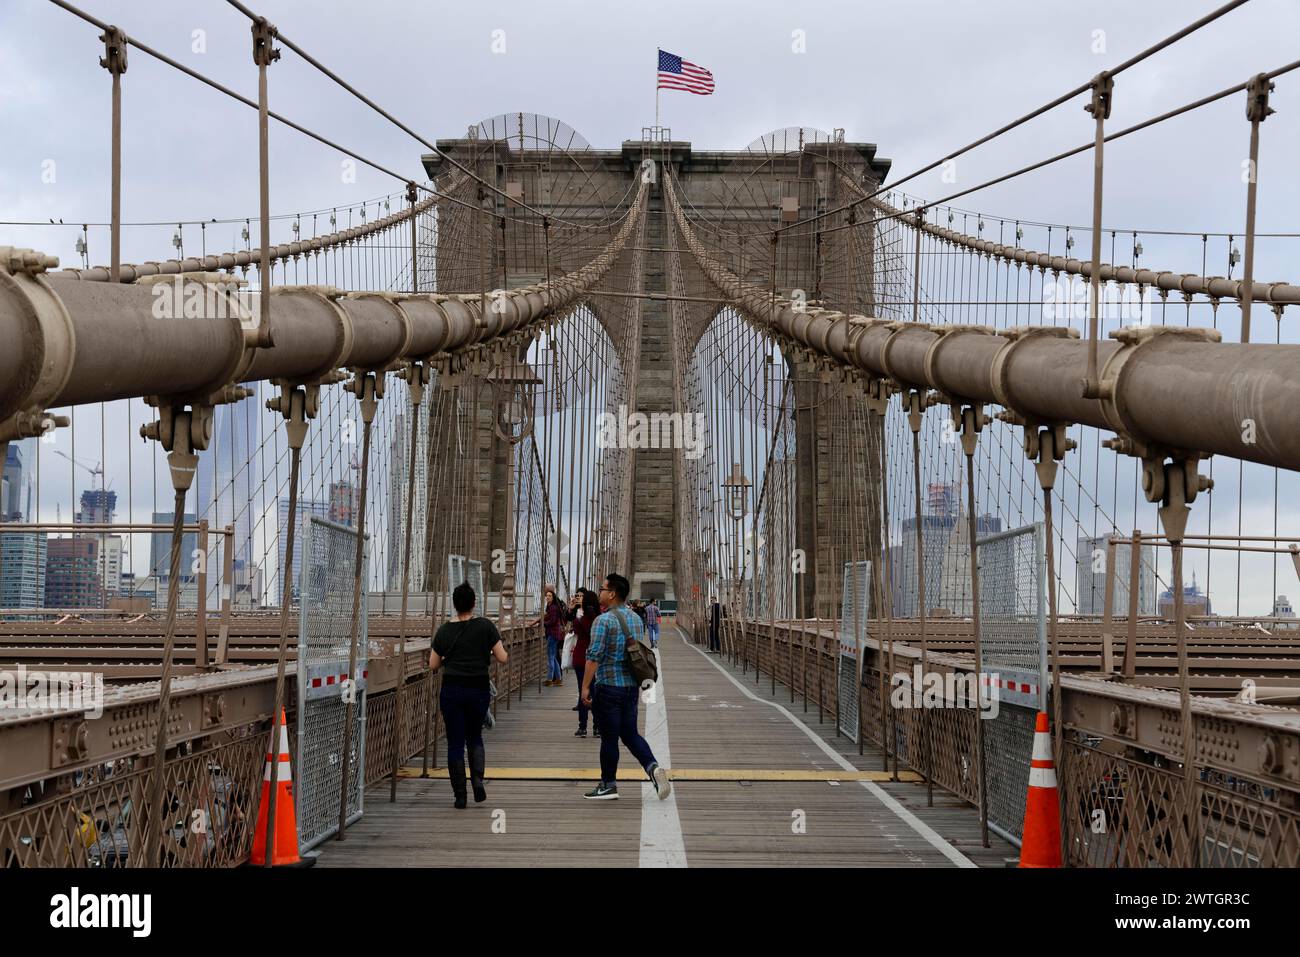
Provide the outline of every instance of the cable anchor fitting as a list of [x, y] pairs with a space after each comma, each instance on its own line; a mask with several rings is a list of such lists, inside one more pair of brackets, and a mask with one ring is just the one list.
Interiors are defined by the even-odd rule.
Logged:
[[252, 23], [253, 49], [253, 59], [255, 64], [260, 67], [265, 67], [280, 59], [281, 51], [273, 45], [278, 36], [278, 30], [264, 17], [259, 17]]
[[1108, 120], [1111, 113], [1112, 99], [1114, 83], [1113, 78], [1108, 71], [1102, 71], [1093, 80], [1091, 84], [1092, 97], [1090, 103], [1084, 106], [1085, 111], [1091, 113], [1095, 119]]
[[1269, 106], [1269, 94], [1275, 89], [1275, 85], [1266, 74], [1261, 73], [1252, 78], [1249, 82], [1247, 88], [1247, 98], [1246, 118], [1252, 122], [1261, 122], [1276, 111]]
[[127, 71], [128, 51], [129, 41], [127, 36], [121, 29], [111, 24], [99, 38], [105, 43], [105, 56], [100, 58], [99, 64], [115, 76], [121, 76]]

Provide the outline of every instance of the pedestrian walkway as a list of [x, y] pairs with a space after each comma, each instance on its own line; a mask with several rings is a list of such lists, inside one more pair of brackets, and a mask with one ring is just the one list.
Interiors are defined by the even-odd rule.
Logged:
[[[446, 778], [420, 778], [417, 766], [399, 781], [397, 803], [389, 803], [387, 781], [367, 791], [364, 816], [340, 842], [325, 842], [321, 866], [898, 866], [903, 867], [1002, 866], [1018, 852], [993, 834], [991, 848], [980, 847], [978, 814], [973, 807], [936, 789], [933, 808], [926, 808], [925, 787], [914, 774], [889, 782], [879, 752], [836, 737], [831, 715], [819, 724], [815, 706], [808, 715], [780, 684], [773, 698], [767, 675], [759, 682], [692, 644], [668, 621], [660, 639], [661, 682], [641, 709], [643, 732], [661, 762], [675, 770], [673, 796], [661, 803], [626, 749], [620, 754], [619, 801], [593, 802], [581, 798], [598, 772], [599, 738], [574, 738], [577, 685], [569, 671], [563, 688], [528, 689], [509, 711], [499, 708], [496, 729], [487, 732], [488, 802], [456, 811]], [[566, 773], [584, 768], [581, 780]]]

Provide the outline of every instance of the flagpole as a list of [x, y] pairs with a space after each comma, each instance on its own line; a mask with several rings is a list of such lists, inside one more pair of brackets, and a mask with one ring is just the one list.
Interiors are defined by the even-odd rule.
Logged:
[[656, 67], [656, 114], [655, 125], [657, 131], [660, 126], [660, 93], [658, 69], [658, 52], [657, 50]]

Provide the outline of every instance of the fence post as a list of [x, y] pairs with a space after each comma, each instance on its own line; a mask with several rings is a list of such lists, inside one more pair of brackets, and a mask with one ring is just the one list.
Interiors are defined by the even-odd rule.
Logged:
[[1127, 634], [1125, 657], [1123, 665], [1123, 678], [1127, 681], [1135, 678], [1137, 652], [1140, 578], [1140, 562], [1141, 548], [1142, 534], [1139, 529], [1134, 529], [1130, 545], [1130, 563]]
[[1113, 535], [1107, 539], [1107, 548], [1105, 556], [1105, 581], [1103, 601], [1102, 646], [1101, 670], [1108, 675], [1112, 674], [1114, 665], [1113, 632], [1113, 617], [1116, 545]]
[[209, 524], [204, 518], [198, 522], [197, 544], [199, 567], [197, 571], [197, 593], [195, 648], [196, 666], [200, 668], [206, 668], [208, 663], [207, 622], [207, 607]]
[[233, 577], [234, 567], [234, 525], [226, 525], [223, 530], [223, 584], [221, 606], [221, 615], [215, 663], [219, 665], [227, 663], [230, 630], [232, 614], [234, 583]]

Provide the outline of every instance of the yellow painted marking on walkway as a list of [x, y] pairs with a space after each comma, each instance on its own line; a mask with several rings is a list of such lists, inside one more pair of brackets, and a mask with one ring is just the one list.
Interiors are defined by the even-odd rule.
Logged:
[[[892, 780], [888, 771], [857, 771], [853, 772], [786, 769], [711, 769], [677, 768], [670, 770], [670, 778], [675, 781], [768, 782], [839, 782], [862, 781], [884, 782]], [[597, 768], [486, 768], [485, 777], [490, 780], [527, 780], [598, 781], [601, 775]], [[619, 768], [618, 780], [632, 782], [648, 780], [642, 770], [636, 767]], [[399, 777], [420, 777], [422, 772], [418, 766], [405, 766], [399, 770]], [[909, 771], [899, 771], [899, 781], [918, 782], [924, 780], [919, 774]], [[429, 778], [446, 779], [449, 775], [445, 768], [429, 769]]]

